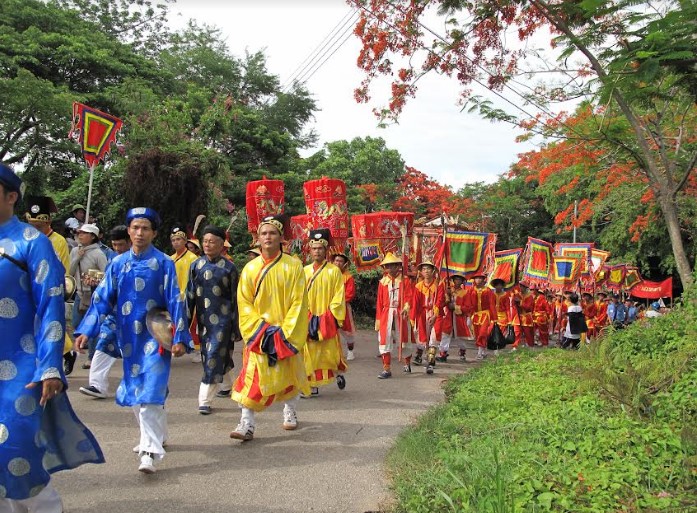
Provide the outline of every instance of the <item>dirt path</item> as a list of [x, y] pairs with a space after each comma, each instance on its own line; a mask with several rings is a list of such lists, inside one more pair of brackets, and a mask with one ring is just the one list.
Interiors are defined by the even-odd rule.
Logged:
[[[362, 332], [357, 335], [356, 356], [347, 374], [347, 387], [343, 392], [333, 385], [322, 388], [320, 397], [302, 400], [298, 407], [299, 429], [291, 432], [282, 430], [281, 405], [276, 405], [258, 415], [254, 441], [242, 443], [229, 439], [228, 434], [239, 421], [239, 410], [230, 399], [215, 399], [213, 415], [203, 417], [197, 413], [197, 393], [201, 375], [200, 364], [193, 364], [188, 356], [175, 360], [170, 383], [171, 393], [167, 406], [170, 432], [168, 452], [155, 475], [147, 476], [137, 472], [138, 458], [131, 450], [138, 440], [138, 431], [133, 413], [114, 404], [113, 399], [97, 400], [78, 394], [78, 388], [86, 384], [88, 371], [80, 369], [80, 359], [70, 380], [70, 397], [75, 410], [94, 432], [104, 451], [107, 463], [55, 474], [54, 484], [61, 494], [68, 513], [162, 513], [232, 511], [242, 513], [336, 512], [359, 513], [378, 510], [390, 496], [383, 466], [384, 457], [400, 431], [429, 406], [443, 399], [442, 379], [472, 366], [458, 361], [438, 366], [434, 375], [427, 376], [422, 367], [415, 367], [412, 375], [402, 374], [400, 365], [393, 368], [394, 378], [382, 381], [375, 378], [381, 369], [374, 332]], [[122, 371], [119, 364], [114, 369], [111, 384], [114, 390]]]

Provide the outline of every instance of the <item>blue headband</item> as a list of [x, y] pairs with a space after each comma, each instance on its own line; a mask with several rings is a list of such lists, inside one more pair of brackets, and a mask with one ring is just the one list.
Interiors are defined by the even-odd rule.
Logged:
[[154, 230], [157, 230], [161, 222], [160, 218], [157, 212], [153, 209], [146, 207], [137, 207], [129, 210], [126, 215], [126, 223], [128, 227], [134, 219], [143, 218], [148, 219], [151, 223]]
[[21, 199], [23, 186], [22, 185], [22, 181], [12, 170], [12, 169], [4, 164], [0, 163], [0, 182], [4, 187], [6, 191], [11, 192], [17, 192]]

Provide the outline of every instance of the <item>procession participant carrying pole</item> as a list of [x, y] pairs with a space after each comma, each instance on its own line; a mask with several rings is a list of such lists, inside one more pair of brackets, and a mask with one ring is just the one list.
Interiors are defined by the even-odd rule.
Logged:
[[[406, 291], [406, 284], [408, 269], [407, 237], [408, 229], [408, 222], [405, 218], [404, 224], [399, 226], [402, 237], [402, 281], [400, 293], [399, 308], [399, 320], [401, 329], [399, 330], [400, 338], [398, 345], [398, 361], [402, 362], [402, 341], [405, 325], [403, 315]], [[406, 331], [408, 338], [410, 335], [410, 327], [409, 318], [406, 321]]]
[[[445, 211], [441, 213], [442, 237], [443, 259], [444, 259], [446, 271], [446, 277], [445, 288], [451, 299], [448, 303], [454, 302], [454, 299], [450, 293], [450, 281], [449, 264], [447, 246], [446, 247], [447, 231]], [[456, 326], [456, 322], [454, 310], [455, 309], [448, 307], [453, 334], [457, 333]]]

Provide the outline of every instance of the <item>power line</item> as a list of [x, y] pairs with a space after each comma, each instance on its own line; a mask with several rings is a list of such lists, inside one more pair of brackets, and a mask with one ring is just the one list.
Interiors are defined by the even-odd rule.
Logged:
[[[303, 76], [296, 78], [296, 81], [300, 83], [304, 83], [310, 80], [310, 79], [347, 41], [350, 38], [353, 31], [353, 27], [351, 23], [344, 31], [339, 37], [339, 38], [343, 37], [343, 39], [326, 57], [326, 58], [314, 67], [315, 68], [310, 70]], [[331, 50], [331, 46], [326, 53]]]
[[281, 87], [282, 90], [288, 89], [294, 82], [298, 81], [297, 78], [303, 74], [327, 53], [326, 47], [331, 44], [333, 46], [336, 42], [336, 35], [340, 32], [347, 26], [351, 26], [353, 18], [358, 11], [354, 9], [349, 9], [340, 20], [327, 34], [322, 40], [305, 58], [291, 74]]

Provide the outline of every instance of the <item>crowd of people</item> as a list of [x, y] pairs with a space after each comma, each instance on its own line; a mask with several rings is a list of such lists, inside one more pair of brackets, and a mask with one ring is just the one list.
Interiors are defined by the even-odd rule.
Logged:
[[[174, 253], [168, 256], [152, 244], [162, 223], [157, 212], [147, 207], [131, 208], [123, 224], [109, 231], [110, 249], [103, 243], [100, 229], [85, 218], [85, 209], [77, 204], [65, 225], [75, 235], [64, 238], [50, 227], [56, 204], [48, 197], [24, 196], [24, 224], [13, 213], [23, 193], [20, 178], [6, 166], [0, 165], [0, 279], [8, 296], [0, 300], [0, 314], [10, 338], [0, 349], [0, 378], [2, 409], [0, 415], [0, 511], [61, 512], [61, 499], [49, 483], [52, 471], [105, 461], [95, 438], [76, 416], [65, 393], [79, 351], [87, 353], [83, 367], [89, 369], [89, 382], [79, 392], [101, 400], [110, 396], [108, 374], [117, 360], [123, 361], [123, 377], [115, 393], [116, 404], [132, 408], [141, 431], [136, 451], [139, 471], [151, 475], [165, 456], [168, 437], [166, 403], [172, 358], [192, 353], [203, 369], [198, 398], [198, 413], [210, 415], [214, 397], [229, 397], [240, 406], [240, 421], [228, 436], [244, 442], [254, 439], [257, 415], [276, 402], [283, 403], [281, 427], [285, 430], [297, 429], [299, 399], [318, 396], [321, 387], [335, 383], [342, 391], [347, 385], [348, 362], [354, 359], [354, 325], [351, 308], [355, 288], [348, 255], [334, 251], [329, 229], [309, 231], [310, 264], [282, 250], [286, 226], [283, 215], [262, 218], [247, 262], [240, 273], [228, 254], [227, 232], [212, 224], [203, 229], [201, 241], [189, 237], [181, 225], [167, 228]], [[453, 343], [460, 360], [468, 361], [465, 340], [475, 340], [477, 361], [485, 358], [495, 329], [510, 334], [513, 349], [549, 344], [554, 333], [563, 347], [574, 347], [598, 335], [605, 326], [622, 327], [642, 317], [638, 308], [605, 293], [579, 295], [570, 291], [552, 296], [523, 282], [506, 291], [503, 280], [488, 281], [484, 274], [467, 277], [456, 273], [443, 280], [435, 263], [426, 260], [417, 264], [416, 275], [405, 277], [403, 260], [388, 252], [381, 263], [385, 273], [378, 285], [375, 324], [381, 368], [378, 379], [392, 378], [392, 358], [396, 357], [406, 374], [412, 373], [412, 365], [423, 365], [426, 374], [434, 374], [437, 363], [446, 363]], [[233, 378], [233, 349], [243, 343], [239, 373]], [[66, 330], [66, 310], [70, 313], [73, 337]], [[653, 305], [646, 317], [661, 315]]]

